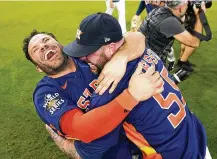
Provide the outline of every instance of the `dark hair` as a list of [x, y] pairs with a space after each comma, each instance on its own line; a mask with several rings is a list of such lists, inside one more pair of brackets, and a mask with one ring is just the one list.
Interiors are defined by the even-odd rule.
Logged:
[[36, 35], [39, 34], [46, 34], [50, 36], [56, 40], [57, 40], [55, 36], [51, 33], [45, 32], [38, 32], [38, 31], [34, 29], [30, 34], [30, 35], [26, 37], [23, 41], [23, 45], [22, 49], [25, 54], [27, 60], [29, 60], [33, 63], [35, 64], [31, 58], [28, 52], [28, 48], [30, 40]]

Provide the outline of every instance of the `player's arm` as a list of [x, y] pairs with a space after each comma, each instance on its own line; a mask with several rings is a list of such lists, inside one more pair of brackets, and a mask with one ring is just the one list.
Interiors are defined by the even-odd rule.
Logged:
[[[133, 60], [139, 57], [144, 53], [145, 47], [145, 37], [142, 33], [138, 32], [127, 32], [125, 35], [124, 33], [125, 43], [118, 51], [111, 60], [115, 60], [114, 61], [118, 59], [119, 60], [120, 56], [122, 58], [126, 58], [127, 63], [128, 62]], [[115, 59], [116, 57], [117, 59]]]
[[141, 0], [137, 10], [136, 12], [136, 16], [139, 16], [143, 11], [146, 7], [146, 3], [142, 0]]
[[[148, 76], [152, 76], [155, 70], [151, 69], [145, 73], [141, 73], [142, 67], [141, 65], [139, 66], [131, 78], [128, 88], [129, 92], [126, 90], [112, 101], [111, 102], [100, 107], [92, 110], [84, 114], [74, 103], [77, 101], [72, 101], [63, 93], [59, 90], [54, 87], [44, 86], [42, 88], [38, 88], [34, 95], [34, 102], [36, 106], [37, 111], [42, 120], [49, 125], [51, 125], [61, 132], [65, 134], [69, 137], [81, 140], [84, 142], [90, 142], [105, 135], [110, 132], [118, 126], [132, 109], [134, 108], [139, 101], [145, 100], [149, 98], [155, 94], [161, 92], [163, 88], [159, 88], [159, 85], [162, 85], [162, 82], [158, 80], [153, 77]], [[153, 91], [144, 89], [151, 85], [153, 89]], [[141, 85], [138, 88], [138, 83]]]
[[[134, 108], [139, 101], [145, 100], [149, 98], [155, 94], [163, 91], [158, 86], [163, 84], [158, 79], [149, 78], [148, 74], [152, 75], [155, 70], [150, 70], [151, 73], [141, 73], [142, 67], [143, 66], [139, 66], [131, 78], [129, 84], [128, 91], [126, 90], [112, 101], [109, 103], [100, 107], [90, 111], [84, 114], [75, 104], [78, 101], [72, 101], [71, 97], [67, 97], [67, 95], [60, 90], [59, 90], [54, 86], [42, 86], [39, 88], [37, 88], [34, 94], [34, 102], [38, 113], [41, 118], [46, 124], [51, 125], [55, 128], [69, 137], [78, 139], [84, 142], [90, 142], [105, 135], [110, 132], [118, 126], [132, 109]], [[151, 85], [153, 87], [153, 91], [144, 89]], [[138, 83], [141, 85], [138, 88]]]
[[[76, 148], [78, 148], [79, 152], [80, 155], [85, 158], [87, 156], [93, 156], [94, 154], [94, 158], [102, 156], [105, 152], [113, 146], [116, 145], [119, 140], [120, 130], [120, 123], [116, 128], [106, 135], [101, 138], [97, 140], [95, 140], [90, 143], [86, 144], [81, 142], [81, 141], [77, 142]], [[152, 66], [145, 74], [137, 76], [141, 71], [142, 69], [141, 64], [133, 75], [134, 78], [131, 78], [131, 81], [134, 79], [137, 82], [131, 82], [130, 81], [130, 85], [137, 83], [147, 83], [144, 85], [140, 86], [141, 90], [145, 90], [144, 88], [148, 88], [146, 90], [148, 91], [147, 93], [143, 92], [144, 93], [138, 92], [139, 90], [135, 89], [137, 90], [128, 89], [132, 92], [130, 93], [136, 92], [136, 94], [148, 94], [149, 92], [149, 97], [147, 96], [140, 99], [144, 100], [148, 98], [156, 93], [160, 93], [159, 92], [155, 92], [155, 87], [159, 88], [157, 84], [158, 83], [157, 80], [159, 77], [154, 76], [153, 74], [155, 70]], [[74, 145], [72, 141], [70, 140], [66, 140], [55, 134], [50, 133], [53, 131], [48, 131], [51, 135], [58, 147], [65, 153], [69, 156], [72, 157], [77, 156], [74, 149]], [[87, 128], [82, 127], [81, 130], [81, 134], [82, 132], [83, 131], [89, 131], [85, 129]], [[85, 123], [91, 124], [91, 121], [87, 120]], [[126, 99], [122, 99], [126, 102], [129, 102], [126, 97]], [[147, 78], [143, 79], [138, 76], [142, 76]], [[112, 117], [109, 118], [115, 118], [114, 113]], [[69, 123], [69, 127], [74, 125]], [[152, 84], [146, 84], [148, 83], [146, 82], [151, 82]], [[96, 128], [98, 133], [98, 131], [100, 131], [101, 130]], [[71, 107], [70, 103], [67, 107]], [[92, 135], [90, 131], [88, 135]], [[138, 79], [142, 80], [140, 81], [136, 80]], [[69, 120], [71, 120], [70, 117], [69, 115]], [[150, 81], [156, 81], [156, 82], [152, 82]], [[68, 123], [68, 121], [65, 122]], [[71, 109], [73, 108], [68, 108]], [[62, 113], [57, 113], [60, 114]], [[100, 145], [100, 150], [99, 148]]]
[[[67, 139], [64, 138], [55, 133], [50, 127], [46, 125], [46, 128], [49, 134], [56, 144], [60, 150], [66, 154], [69, 158], [77, 159], [86, 158], [90, 158], [90, 157], [94, 159], [98, 158], [102, 158], [103, 155], [115, 145], [117, 145], [119, 141], [120, 131], [121, 126], [119, 126], [114, 130], [108, 134], [101, 138], [90, 143], [84, 143], [81, 141], [79, 141]], [[118, 153], [115, 151], [115, 153], [112, 149], [112, 153], [114, 154]], [[117, 149], [117, 147], [114, 148]]]
[[51, 128], [47, 125], [46, 124], [46, 129], [50, 136], [56, 144], [60, 150], [66, 154], [69, 158], [76, 159], [81, 159], [79, 155], [76, 150], [75, 146], [74, 145], [74, 140], [65, 139], [65, 138], [61, 136], [54, 132], [52, 128]]
[[110, 132], [120, 124], [127, 115], [129, 113], [125, 111], [130, 110], [134, 108], [138, 101], [143, 101], [162, 91], [163, 91], [163, 83], [162, 79], [154, 73], [156, 68], [152, 67], [145, 73], [141, 73], [143, 66], [140, 64], [132, 76], [130, 80], [128, 88], [129, 92], [125, 90], [125, 91], [109, 103], [92, 110], [84, 114], [78, 109], [69, 111], [64, 114], [60, 121], [61, 129], [64, 133], [69, 135], [70, 137], [79, 139], [85, 142], [89, 142], [101, 137]]
[[112, 83], [112, 87], [111, 87], [109, 92], [112, 93], [124, 75], [126, 70], [127, 62], [131, 61], [141, 56], [143, 53], [145, 49], [145, 38], [143, 34], [139, 32], [130, 32], [125, 34], [125, 43], [112, 58], [104, 67], [98, 78], [98, 84], [99, 84], [96, 90], [96, 93], [103, 94], [108, 88]]
[[[131, 109], [138, 103], [127, 91], [125, 91], [115, 99], [109, 103], [98, 108], [92, 110], [86, 113], [84, 113], [80, 110], [79, 109], [75, 109], [68, 111], [61, 117], [60, 122], [60, 126], [63, 133], [72, 138], [78, 139], [86, 143], [88, 143], [103, 136], [107, 134], [117, 127], [123, 120], [128, 114]], [[130, 100], [126, 103], [126, 98]]]
[[114, 62], [114, 63], [121, 60], [122, 61], [124, 61], [126, 63], [135, 59], [139, 57], [144, 53], [145, 47], [145, 37], [142, 33], [138, 32], [126, 32], [128, 33], [124, 34], [124, 38], [125, 40], [124, 45], [122, 45], [112, 58], [110, 61], [111, 63]]
[[[121, 94], [114, 100], [107, 104], [95, 109], [88, 112], [84, 114], [76, 105], [77, 101], [74, 101], [58, 88], [55, 86], [42, 86], [35, 91], [34, 96], [34, 103], [36, 107], [37, 112], [42, 120], [48, 125], [57, 130], [59, 134], [63, 134], [67, 137], [74, 138], [80, 140], [84, 142], [90, 142], [105, 135], [113, 130], [119, 124], [120, 124], [127, 115], [131, 109], [135, 107], [140, 99], [134, 94], [135, 98], [126, 90]], [[135, 87], [129, 88], [129, 91], [136, 92]], [[126, 103], [126, 99], [128, 99]]]

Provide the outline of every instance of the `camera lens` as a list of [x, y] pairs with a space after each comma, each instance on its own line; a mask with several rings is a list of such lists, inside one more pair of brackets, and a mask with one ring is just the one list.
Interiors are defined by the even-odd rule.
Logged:
[[172, 77], [173, 81], [177, 84], [181, 82], [182, 81], [183, 81], [189, 77], [190, 73], [190, 72], [187, 71], [182, 68], [178, 70], [172, 75]]

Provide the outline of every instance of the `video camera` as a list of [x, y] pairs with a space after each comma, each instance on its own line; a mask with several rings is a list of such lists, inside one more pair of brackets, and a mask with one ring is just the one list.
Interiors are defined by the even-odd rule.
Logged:
[[194, 3], [196, 7], [197, 8], [201, 8], [201, 5], [203, 1], [205, 2], [205, 5], [208, 10], [209, 7], [210, 9], [212, 5], [212, 1], [210, 0], [197, 0], [195, 1], [189, 1], [188, 7], [193, 8]]
[[188, 1], [188, 8], [185, 15], [185, 26], [188, 31], [193, 35], [197, 37], [202, 41], [209, 41], [212, 37], [212, 33], [207, 20], [205, 13], [201, 9], [199, 12], [200, 19], [202, 23], [204, 29], [206, 33], [206, 35], [203, 35], [198, 33], [194, 31], [194, 27], [196, 22], [196, 16], [193, 9], [194, 4], [197, 8], [201, 8], [202, 1], [203, 2], [205, 2], [206, 9], [211, 8], [212, 4], [212, 0], [195, 0], [193, 1]]
[[191, 73], [186, 70], [182, 68], [178, 69], [172, 76], [172, 78], [175, 83], [176, 84], [177, 84], [185, 80], [189, 77]]

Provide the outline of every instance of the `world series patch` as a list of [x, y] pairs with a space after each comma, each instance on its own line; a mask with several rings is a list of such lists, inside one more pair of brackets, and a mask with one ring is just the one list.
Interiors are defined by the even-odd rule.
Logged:
[[53, 94], [46, 94], [44, 98], [44, 103], [43, 107], [48, 111], [49, 111], [52, 116], [56, 110], [60, 109], [60, 106], [65, 102], [59, 95], [59, 93], [55, 93]]

